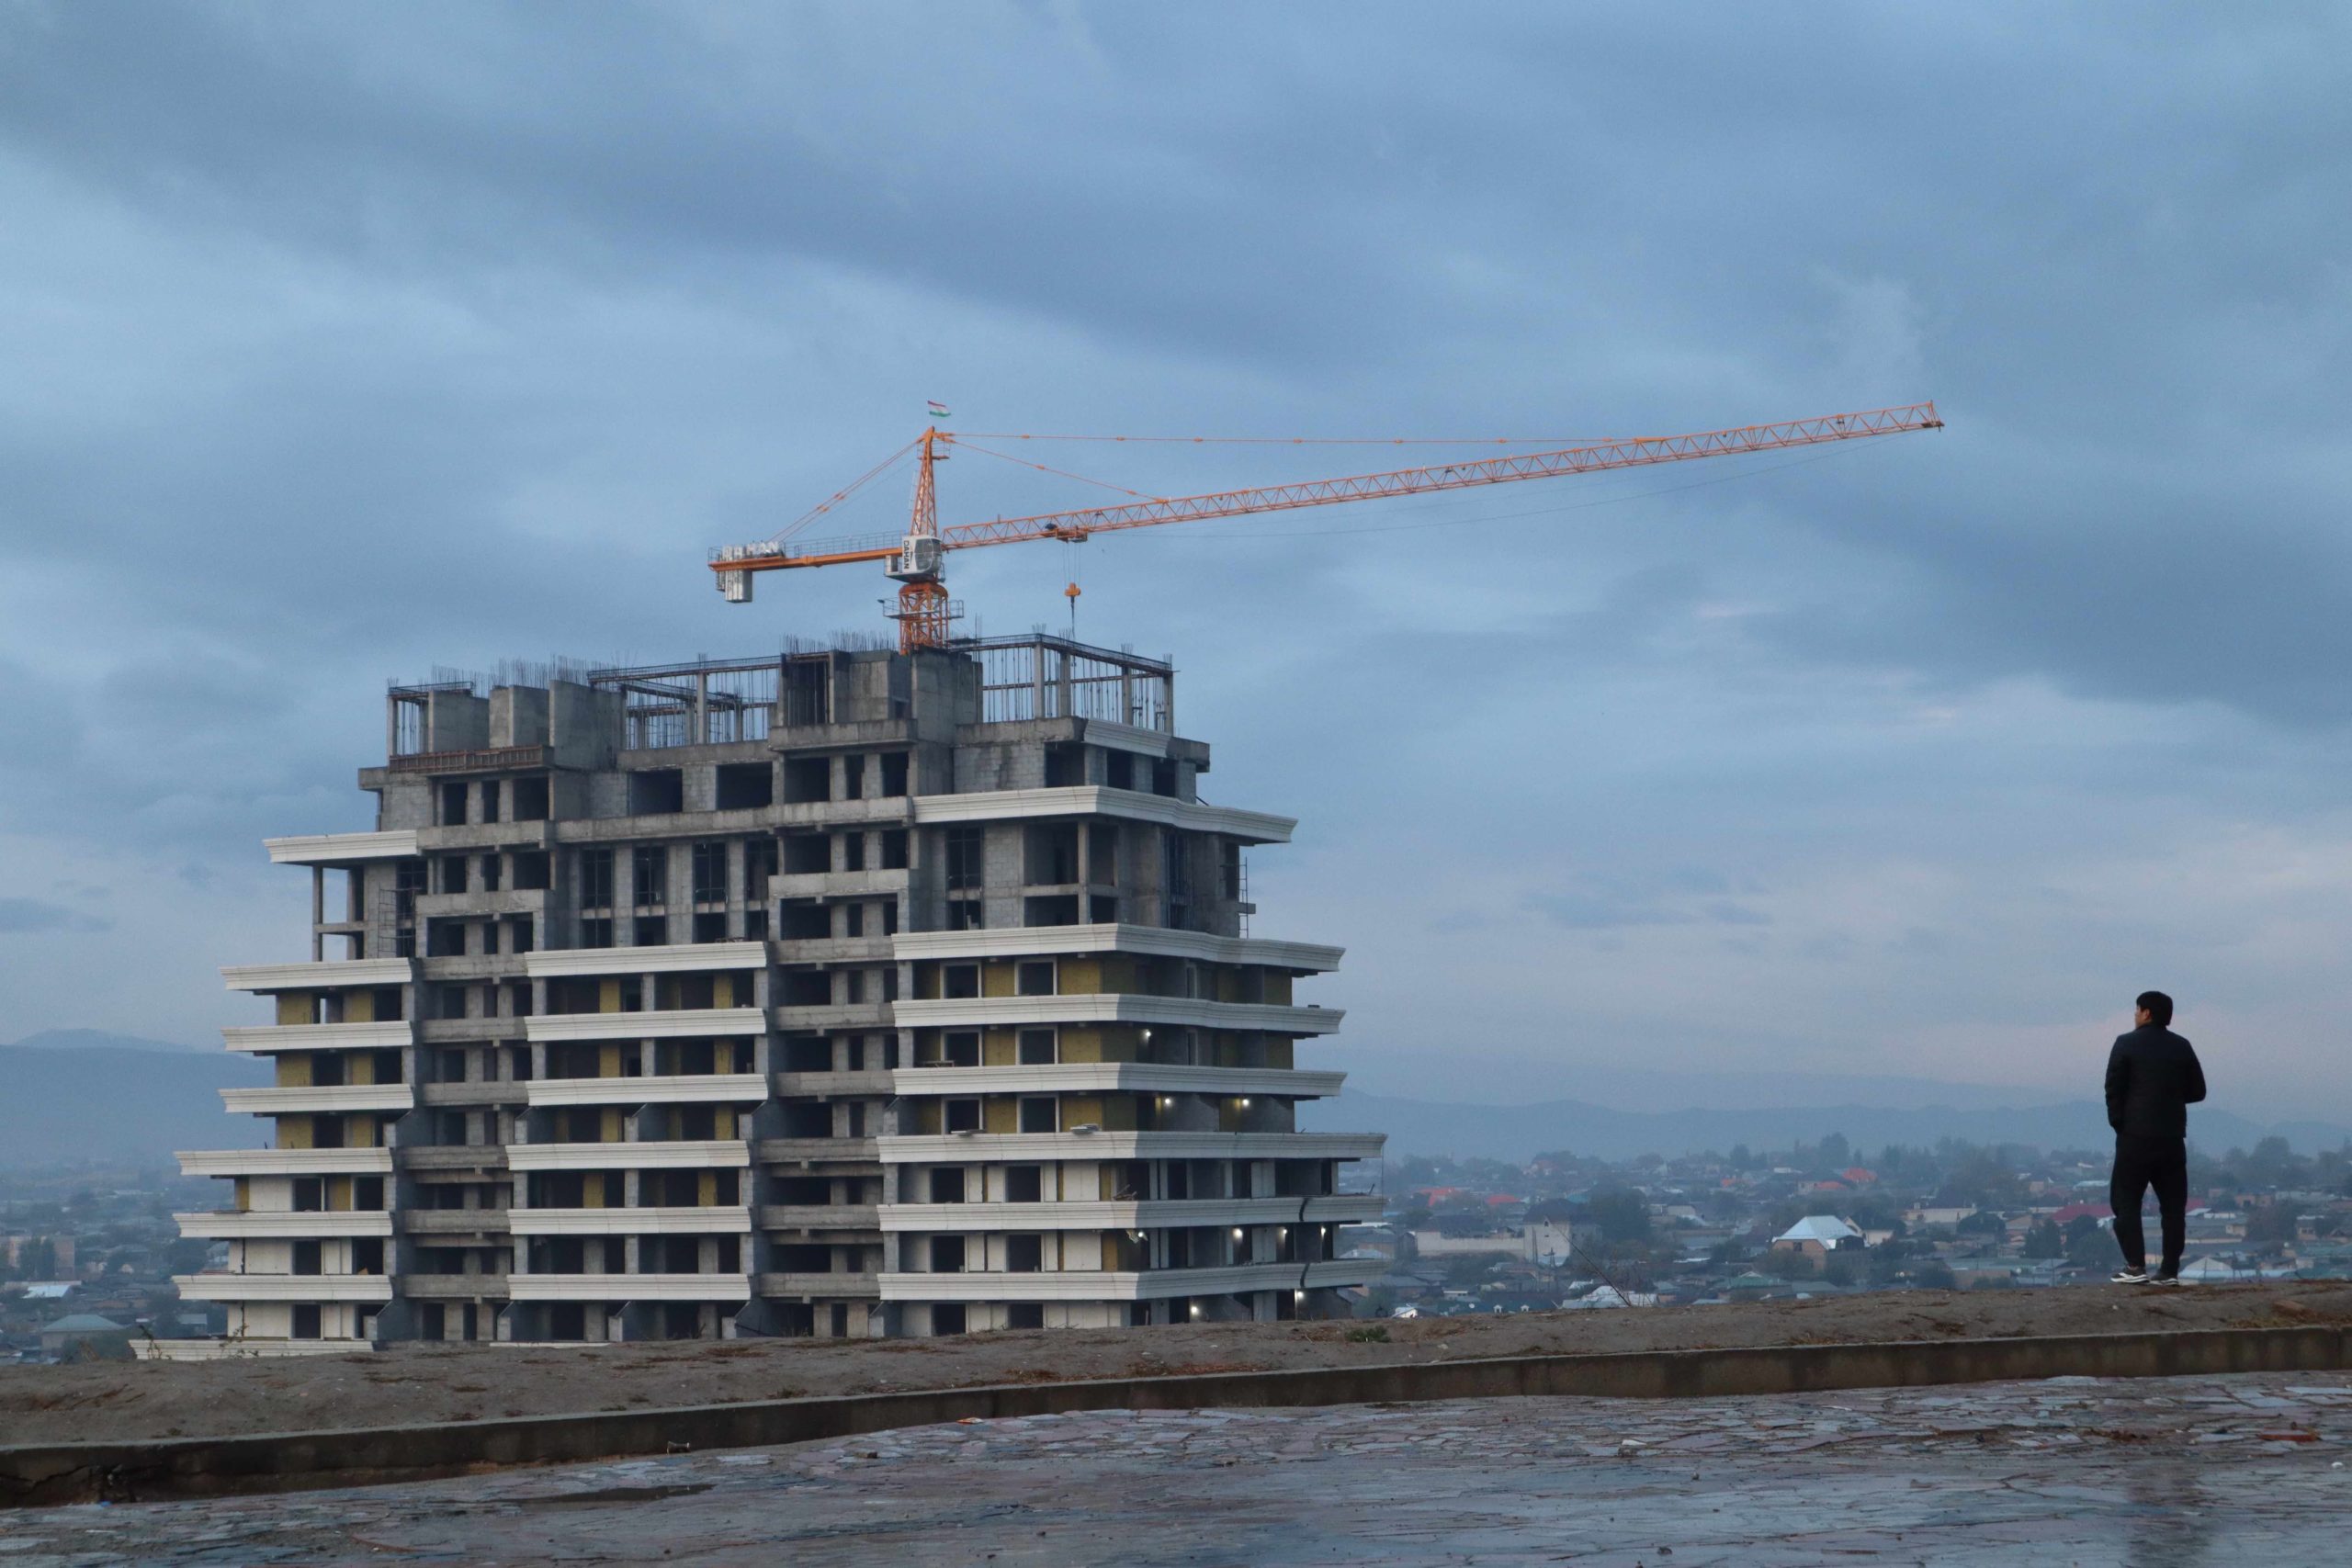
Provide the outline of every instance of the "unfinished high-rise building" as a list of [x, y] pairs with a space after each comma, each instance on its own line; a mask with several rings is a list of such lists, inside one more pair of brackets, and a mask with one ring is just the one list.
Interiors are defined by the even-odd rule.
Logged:
[[390, 691], [386, 761], [358, 775], [378, 800], [375, 831], [270, 840], [271, 860], [312, 870], [310, 961], [227, 969], [230, 988], [269, 998], [274, 1020], [226, 1031], [229, 1048], [273, 1059], [275, 1087], [224, 1090], [230, 1110], [262, 1118], [266, 1147], [181, 1155], [184, 1170], [232, 1182], [229, 1207], [179, 1217], [184, 1235], [227, 1241], [227, 1269], [180, 1278], [184, 1297], [226, 1303], [231, 1337], [285, 1351], [397, 1340], [577, 1341], [754, 1335], [847, 1337], [1335, 1315], [1382, 1265], [1338, 1257], [1340, 1226], [1377, 1217], [1377, 1199], [1348, 1191], [1347, 1162], [1378, 1158], [1379, 1136], [1296, 1131], [1298, 1103], [1338, 1092], [1342, 1074], [1299, 1068], [1296, 1046], [1333, 1032], [1341, 1014], [1294, 998], [1296, 981], [1335, 968], [1339, 949], [1251, 935], [1245, 852], [1289, 838], [1291, 819], [1200, 800], [1209, 747], [1176, 734], [1168, 664], [1040, 635], [913, 652], [842, 647], [654, 668], [527, 671], [502, 680], [447, 680]]

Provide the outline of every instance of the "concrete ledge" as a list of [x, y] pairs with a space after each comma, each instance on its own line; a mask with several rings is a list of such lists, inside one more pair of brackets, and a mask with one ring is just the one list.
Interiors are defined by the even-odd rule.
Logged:
[[821, 1440], [903, 1427], [1109, 1408], [1289, 1407], [1540, 1395], [1573, 1395], [1652, 1399], [1775, 1394], [1868, 1387], [1918, 1386], [2078, 1376], [2117, 1378], [2344, 1370], [2352, 1363], [2352, 1330], [2324, 1326], [2288, 1327], [1551, 1356], [980, 1387], [359, 1429], [122, 1443], [71, 1443], [0, 1448], [0, 1506], [47, 1506], [102, 1499], [145, 1500], [416, 1481], [494, 1467]]

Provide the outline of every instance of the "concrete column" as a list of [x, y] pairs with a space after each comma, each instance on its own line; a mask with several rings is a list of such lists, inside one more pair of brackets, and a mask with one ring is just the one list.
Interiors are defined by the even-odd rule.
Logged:
[[324, 922], [324, 886], [325, 867], [314, 864], [311, 868], [311, 961], [322, 962], [323, 954], [323, 934], [319, 929]]

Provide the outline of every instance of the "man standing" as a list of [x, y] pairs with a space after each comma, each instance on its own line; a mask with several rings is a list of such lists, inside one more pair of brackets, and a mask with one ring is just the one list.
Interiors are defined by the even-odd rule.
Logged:
[[2160, 1209], [2164, 1256], [2153, 1283], [2177, 1286], [2184, 1242], [2186, 1197], [2186, 1106], [2205, 1100], [2208, 1088], [2191, 1043], [2169, 1029], [2175, 1005], [2166, 994], [2149, 990], [2136, 998], [2135, 1028], [2115, 1039], [2104, 1082], [2108, 1118], [2118, 1137], [2110, 1186], [2115, 1234], [2125, 1266], [2111, 1278], [2117, 1283], [2149, 1283], [2141, 1213], [2143, 1194], [2153, 1184]]

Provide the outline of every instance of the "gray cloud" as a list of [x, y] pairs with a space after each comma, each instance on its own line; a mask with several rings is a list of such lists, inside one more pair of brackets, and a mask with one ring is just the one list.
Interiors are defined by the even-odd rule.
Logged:
[[87, 915], [46, 901], [13, 897], [0, 897], [0, 936], [52, 931], [95, 932], [111, 929], [111, 920]]

